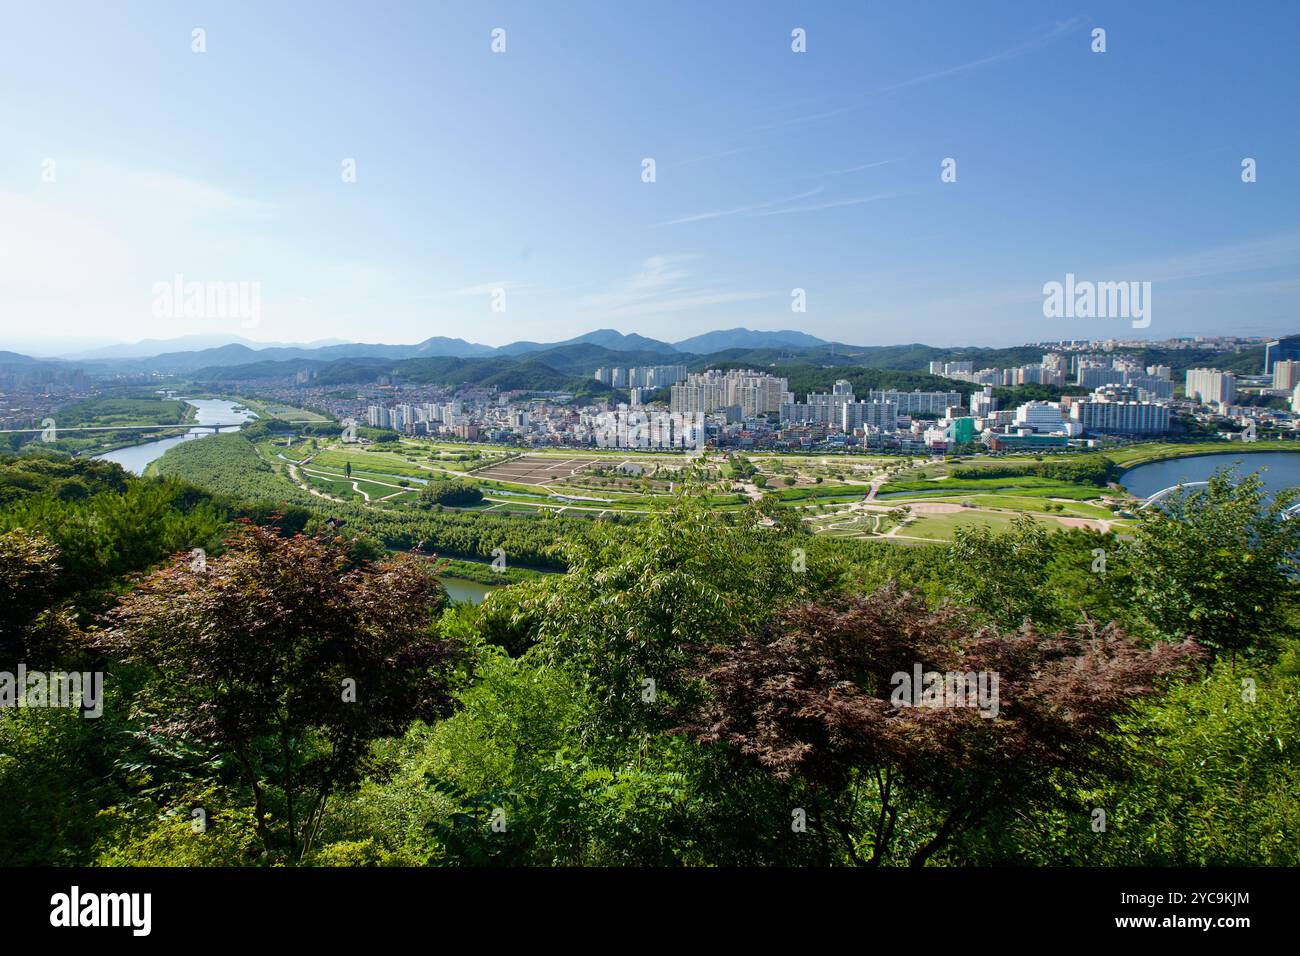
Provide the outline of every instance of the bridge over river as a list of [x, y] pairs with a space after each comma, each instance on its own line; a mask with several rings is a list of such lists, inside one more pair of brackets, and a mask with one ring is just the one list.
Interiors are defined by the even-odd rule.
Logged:
[[[1204, 481], [1188, 482], [1172, 486], [1159, 490], [1144, 500], [1137, 510], [1144, 510], [1158, 503], [1173, 494], [1182, 490], [1208, 486], [1210, 482]], [[1282, 518], [1288, 519], [1300, 516], [1300, 502], [1282, 511]]]
[[234, 424], [203, 424], [185, 422], [181, 423], [161, 425], [157, 424], [137, 425], [84, 426], [72, 427], [53, 426], [24, 429], [0, 429], [0, 434], [9, 433], [42, 433], [48, 431], [54, 434], [66, 432], [80, 433], [101, 431], [162, 430], [183, 428], [191, 431], [206, 430], [218, 432], [223, 428], [232, 428]]

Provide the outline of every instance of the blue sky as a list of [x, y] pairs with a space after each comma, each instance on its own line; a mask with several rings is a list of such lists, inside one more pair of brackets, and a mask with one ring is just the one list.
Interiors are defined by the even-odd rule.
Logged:
[[[674, 340], [719, 327], [792, 328], [851, 343], [993, 344], [1133, 334], [1126, 319], [1045, 319], [1041, 286], [1070, 272], [1095, 281], [1152, 281], [1151, 336], [1295, 332], [1300, 318], [1300, 4], [1031, 2], [753, 3], [142, 3], [50, 2], [0, 4], [0, 343], [54, 335], [122, 339], [228, 332], [268, 341], [346, 340], [410, 342], [439, 334], [499, 345], [517, 339], [556, 340], [603, 326]], [[262, 306], [256, 329], [228, 319], [154, 318], [152, 286], [179, 273], [188, 281], [258, 283]], [[1242, 157], [1258, 161], [1258, 182], [1241, 183]], [[1106, 28], [1107, 52], [1090, 52], [1092, 28]], [[957, 160], [957, 182], [939, 181], [943, 158]], [[793, 28], [807, 30], [807, 53], [791, 52]], [[207, 53], [191, 52], [192, 28], [205, 29]], [[506, 52], [490, 52], [493, 28], [506, 29]], [[793, 288], [806, 290], [807, 313], [791, 312]], [[358, 181], [343, 183], [341, 163], [355, 158]], [[641, 181], [645, 157], [656, 160], [656, 182]], [[492, 311], [492, 289], [505, 289], [505, 312]]]

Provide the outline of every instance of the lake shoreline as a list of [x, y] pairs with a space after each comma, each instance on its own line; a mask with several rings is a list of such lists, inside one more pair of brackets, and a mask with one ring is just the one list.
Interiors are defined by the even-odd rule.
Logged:
[[[1262, 469], [1265, 486], [1270, 493], [1276, 493], [1286, 488], [1300, 487], [1300, 448], [1268, 448], [1260, 449], [1238, 446], [1234, 448], [1212, 451], [1200, 450], [1189, 455], [1163, 457], [1145, 461], [1127, 468], [1119, 475], [1117, 483], [1134, 497], [1146, 498], [1163, 489], [1190, 482], [1204, 481], [1217, 472], [1234, 465], [1232, 460], [1219, 464], [1217, 460], [1229, 456], [1241, 459], [1240, 474], [1245, 475]], [[1268, 455], [1275, 465], [1280, 457], [1283, 467], [1270, 470], [1270, 462], [1262, 459]], [[1138, 485], [1134, 488], [1134, 478], [1140, 475]]]

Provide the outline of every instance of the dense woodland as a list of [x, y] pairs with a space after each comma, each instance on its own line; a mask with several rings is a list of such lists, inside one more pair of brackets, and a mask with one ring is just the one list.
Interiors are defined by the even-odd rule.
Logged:
[[[254, 468], [243, 437], [220, 436], [180, 446], [212, 470], [204, 488], [171, 474], [139, 480], [106, 463], [36, 455], [0, 460], [0, 669], [105, 671], [107, 700], [98, 719], [70, 709], [0, 709], [0, 863], [12, 865], [639, 865], [1300, 864], [1300, 655], [1296, 578], [1300, 522], [1279, 519], [1295, 492], [1267, 504], [1257, 479], [1233, 475], [1142, 515], [1130, 540], [1021, 522], [1012, 531], [962, 530], [950, 545], [918, 547], [812, 536], [768, 500], [726, 515], [709, 512], [687, 484], [671, 509], [628, 523], [411, 512], [389, 517], [352, 505], [323, 504]], [[496, 591], [482, 606], [448, 605], [430, 559], [387, 551], [423, 542], [422, 553], [525, 555], [569, 570]], [[1000, 674], [1000, 711], [994, 720], [964, 708], [897, 707], [891, 699], [890, 675], [913, 668]]]

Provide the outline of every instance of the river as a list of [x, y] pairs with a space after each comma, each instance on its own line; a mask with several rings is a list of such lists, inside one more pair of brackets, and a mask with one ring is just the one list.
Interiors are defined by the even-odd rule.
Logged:
[[1258, 470], [1268, 492], [1273, 495], [1286, 488], [1300, 486], [1300, 452], [1256, 452], [1200, 455], [1154, 462], [1137, 466], [1123, 473], [1119, 480], [1131, 494], [1145, 498], [1163, 489], [1182, 483], [1208, 480], [1216, 471], [1235, 466], [1239, 474], [1245, 475]]
[[[180, 443], [213, 434], [210, 428], [194, 428], [187, 435], [147, 442], [122, 448], [95, 457], [120, 464], [127, 471], [141, 475], [149, 464]], [[248, 421], [256, 416], [248, 410], [236, 410], [237, 402], [215, 399], [184, 399], [188, 403], [196, 408], [195, 425], [219, 426], [221, 431], [237, 431]], [[480, 604], [494, 588], [468, 579], [445, 576], [440, 579], [452, 601]]]
[[[168, 450], [185, 441], [214, 434], [211, 427], [193, 429], [185, 435], [171, 438], [150, 441], [122, 448], [95, 457], [100, 460], [112, 461], [122, 466], [127, 471], [141, 476], [150, 463], [160, 457]], [[183, 399], [196, 409], [194, 425], [219, 426], [221, 431], [238, 431], [243, 424], [256, 416], [249, 410], [236, 410], [237, 403], [229, 400], [211, 399]]]

